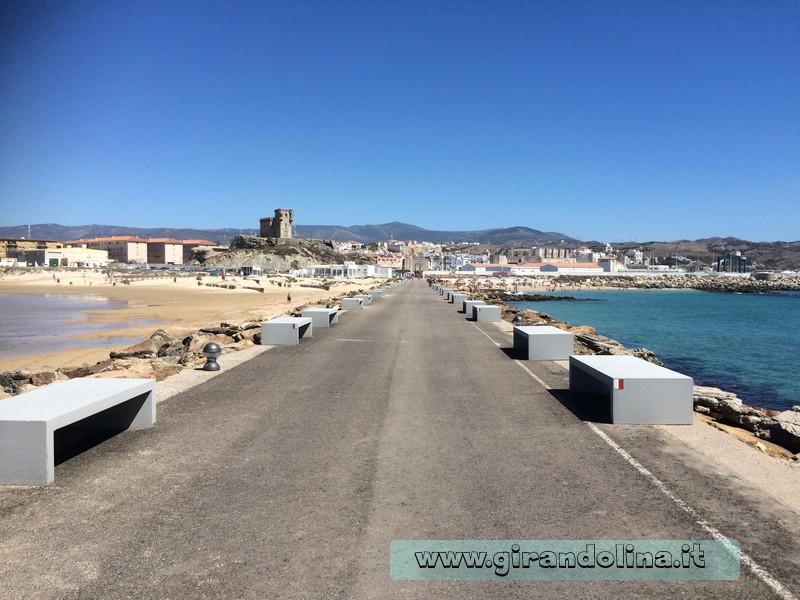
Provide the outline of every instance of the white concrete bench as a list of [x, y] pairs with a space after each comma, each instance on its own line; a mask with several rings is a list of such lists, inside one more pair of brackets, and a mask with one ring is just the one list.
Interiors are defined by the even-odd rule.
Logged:
[[313, 332], [312, 319], [309, 317], [278, 317], [262, 323], [262, 328], [261, 345], [298, 345], [302, 337], [312, 337]]
[[363, 300], [363, 306], [367, 306], [371, 304], [372, 303], [372, 299], [370, 295], [366, 294], [360, 294], [362, 295], [358, 295], [352, 296], [355, 298], [359, 298]]
[[462, 293], [453, 293], [450, 300], [458, 309], [461, 309], [463, 301], [468, 300], [469, 298], [468, 294]]
[[156, 420], [155, 379], [123, 379], [78, 378], [60, 382], [26, 393], [0, 401], [0, 484], [27, 485], [50, 485], [54, 482], [55, 431], [93, 417], [86, 427], [109, 430], [143, 429], [152, 427]]
[[321, 307], [317, 308], [307, 308], [302, 311], [302, 317], [310, 317], [312, 321], [312, 326], [320, 328], [328, 328], [333, 325], [338, 323], [339, 310], [336, 308], [330, 308]]
[[462, 303], [462, 308], [463, 312], [469, 316], [472, 316], [473, 312], [473, 307], [477, 305], [485, 305], [486, 303], [482, 300], [464, 300]]
[[341, 305], [343, 310], [352, 310], [361, 309], [364, 303], [363, 298], [357, 298], [349, 297], [347, 298], [342, 298]]
[[691, 424], [693, 413], [693, 382], [692, 378], [633, 356], [600, 355], [574, 356], [570, 357], [569, 381], [571, 393], [597, 393], [606, 395], [610, 400], [611, 423], [642, 424]]
[[496, 322], [501, 320], [501, 310], [499, 306], [486, 304], [480, 304], [478, 305], [473, 305], [472, 310], [472, 316], [474, 321], [479, 322]]
[[574, 334], [552, 326], [515, 326], [513, 330], [513, 346], [515, 350], [525, 351], [527, 360], [567, 360], [574, 352]]
[[374, 289], [376, 290], [370, 290], [367, 295], [369, 295], [371, 300], [372, 301], [373, 301], [383, 296], [383, 290], [379, 289]]

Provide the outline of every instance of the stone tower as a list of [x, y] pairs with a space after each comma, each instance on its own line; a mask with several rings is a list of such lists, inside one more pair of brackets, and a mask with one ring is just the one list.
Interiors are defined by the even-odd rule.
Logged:
[[292, 238], [292, 228], [294, 213], [293, 209], [275, 209], [275, 217], [260, 218], [260, 237], [267, 238], [289, 239]]

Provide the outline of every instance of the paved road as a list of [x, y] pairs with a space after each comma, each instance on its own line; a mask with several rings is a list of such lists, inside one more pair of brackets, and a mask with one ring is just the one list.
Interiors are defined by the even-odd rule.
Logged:
[[[565, 405], [566, 371], [553, 363], [525, 363], [529, 373], [505, 353], [511, 337], [492, 324], [473, 324], [420, 281], [413, 281], [365, 309], [344, 314], [337, 327], [320, 331], [297, 347], [278, 347], [160, 405], [156, 429], [123, 433], [56, 467], [56, 485], [49, 488], [0, 488], [0, 596], [7, 598], [457, 598], [584, 597], [781, 598], [800, 596], [800, 556], [793, 517], [764, 504], [741, 486], [694, 466], [694, 458], [653, 427], [589, 426]], [[742, 543], [742, 550], [769, 573], [758, 577], [745, 566], [737, 582], [429, 582], [392, 580], [389, 575], [389, 543], [396, 539], [709, 539], [708, 526]], [[597, 433], [607, 433], [639, 463], [639, 470]], [[668, 498], [665, 489], [684, 503]]]

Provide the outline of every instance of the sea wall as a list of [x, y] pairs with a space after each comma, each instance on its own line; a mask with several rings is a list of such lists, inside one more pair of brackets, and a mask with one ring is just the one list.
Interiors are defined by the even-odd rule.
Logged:
[[683, 274], [645, 275], [626, 274], [592, 277], [564, 276], [559, 279], [588, 286], [607, 287], [612, 287], [624, 289], [689, 289], [714, 292], [741, 293], [766, 293], [786, 291], [800, 291], [800, 276], [776, 274], [774, 279], [767, 280], [750, 276], [736, 276], [708, 274], [704, 275]]

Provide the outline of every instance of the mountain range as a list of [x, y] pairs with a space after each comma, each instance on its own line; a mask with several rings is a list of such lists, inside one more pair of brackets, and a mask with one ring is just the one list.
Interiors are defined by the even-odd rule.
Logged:
[[[365, 244], [394, 239], [436, 243], [453, 242], [469, 242], [498, 245], [513, 244], [579, 244], [580, 240], [555, 232], [544, 232], [526, 227], [517, 227], [471, 231], [442, 231], [430, 230], [399, 222], [376, 225], [335, 226], [325, 225], [296, 225], [294, 234], [299, 237], [343, 241], [354, 241]], [[65, 226], [57, 224], [36, 224], [38, 225], [0, 226], [0, 237], [14, 238], [25, 237], [63, 241], [85, 238], [131, 235], [143, 238], [205, 239], [226, 245], [237, 235], [255, 235], [259, 232], [254, 229], [137, 228], [112, 225], [97, 225]]]

